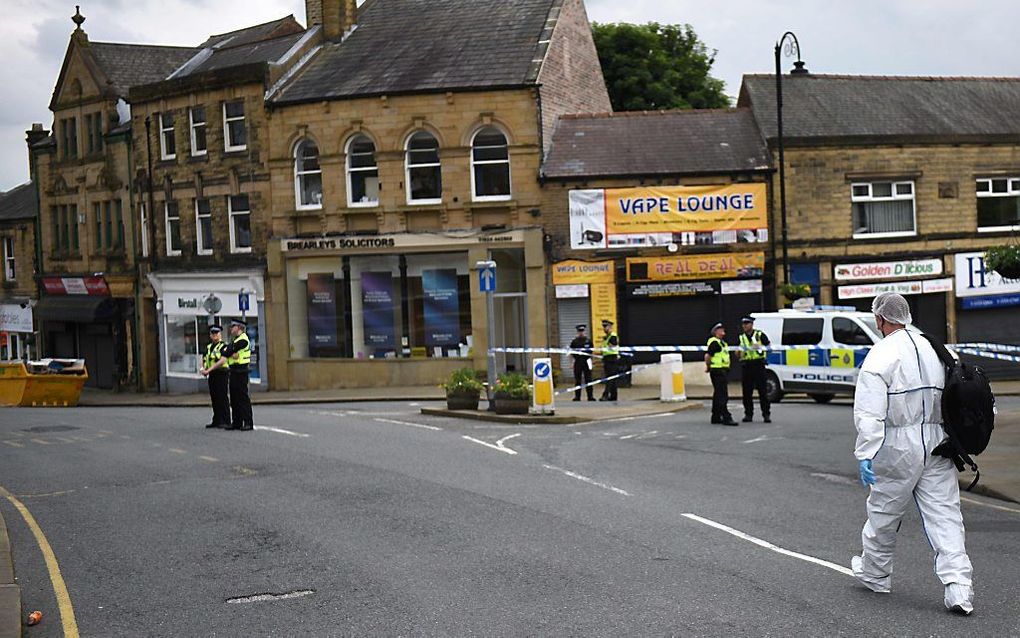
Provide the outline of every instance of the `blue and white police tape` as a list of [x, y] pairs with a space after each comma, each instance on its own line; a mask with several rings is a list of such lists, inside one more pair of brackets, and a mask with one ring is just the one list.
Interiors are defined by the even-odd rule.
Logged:
[[657, 363], [636, 365], [626, 371], [607, 377], [596, 379], [588, 383], [571, 387], [555, 392], [554, 395], [566, 394], [572, 392], [578, 392], [589, 387], [612, 380], [618, 379], [631, 374], [635, 371], [658, 365]]
[[951, 344], [949, 347], [956, 349], [964, 348], [968, 349], [981, 350], [1000, 353], [1020, 353], [1020, 346], [1006, 344], [984, 343], [964, 343], [960, 344]]
[[979, 357], [1012, 362], [1020, 362], [1020, 356], [1014, 355], [1003, 354], [986, 350], [956, 346], [948, 346], [959, 354], [966, 354]]

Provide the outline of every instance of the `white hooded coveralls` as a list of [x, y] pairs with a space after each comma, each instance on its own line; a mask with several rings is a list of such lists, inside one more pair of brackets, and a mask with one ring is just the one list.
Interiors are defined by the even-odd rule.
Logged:
[[945, 378], [944, 368], [927, 339], [912, 329], [902, 329], [890, 334], [871, 349], [862, 365], [856, 387], [854, 417], [857, 433], [855, 455], [858, 460], [872, 459], [876, 479], [867, 502], [868, 519], [863, 528], [861, 566], [863, 575], [868, 581], [888, 590], [892, 573], [896, 534], [902, 517], [913, 502], [917, 505], [928, 540], [935, 552], [935, 572], [944, 585], [954, 583], [971, 587], [972, 567], [965, 549], [965, 533], [962, 519], [957, 471], [951, 459], [930, 454], [946, 437], [942, 426], [941, 401]]

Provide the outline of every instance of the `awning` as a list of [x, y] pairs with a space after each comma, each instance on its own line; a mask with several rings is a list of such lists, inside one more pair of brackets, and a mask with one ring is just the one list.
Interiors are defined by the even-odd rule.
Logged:
[[81, 323], [89, 323], [99, 321], [111, 321], [115, 317], [117, 309], [115, 300], [108, 297], [82, 296], [44, 296], [37, 304], [34, 309], [36, 318], [45, 321], [61, 321]]

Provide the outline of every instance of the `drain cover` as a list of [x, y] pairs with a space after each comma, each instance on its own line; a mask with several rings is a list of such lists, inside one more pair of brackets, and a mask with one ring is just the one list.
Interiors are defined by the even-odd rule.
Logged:
[[56, 432], [66, 432], [80, 429], [79, 427], [67, 425], [52, 425], [48, 426], [36, 426], [24, 429], [22, 431], [39, 433]]

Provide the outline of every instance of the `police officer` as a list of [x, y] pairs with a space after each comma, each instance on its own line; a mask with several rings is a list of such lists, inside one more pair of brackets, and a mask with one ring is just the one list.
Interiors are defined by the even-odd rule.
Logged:
[[754, 319], [748, 315], [742, 319], [742, 332], [739, 338], [741, 366], [742, 392], [744, 411], [743, 422], [751, 422], [753, 418], [753, 392], [757, 389], [762, 414], [765, 423], [771, 423], [770, 414], [770, 404], [767, 394], [765, 369], [766, 365], [766, 354], [763, 348], [771, 344], [766, 334], [754, 328]]
[[617, 381], [614, 377], [618, 370], [619, 348], [619, 339], [613, 328], [614, 323], [610, 320], [603, 318], [602, 323], [604, 334], [601, 350], [602, 358], [606, 379], [604, 392], [599, 401], [617, 401]]
[[[585, 385], [591, 382], [592, 376], [591, 357], [578, 353], [572, 354], [575, 386]], [[581, 351], [590, 352], [593, 347], [593, 342], [586, 334], [586, 325], [580, 324], [576, 326], [577, 336], [570, 342], [569, 347], [572, 351]], [[585, 388], [588, 401], [594, 401], [594, 387], [589, 385]], [[581, 401], [581, 389], [579, 386], [575, 391], [574, 401]]]
[[222, 351], [226, 345], [222, 340], [222, 328], [218, 325], [213, 325], [209, 327], [210, 342], [207, 346], [203, 361], [202, 375], [207, 377], [209, 391], [213, 412], [212, 422], [206, 428], [228, 427], [231, 423], [228, 390], [228, 379], [229, 375], [225, 360], [223, 364], [219, 363], [223, 358]]
[[712, 329], [712, 335], [708, 340], [705, 358], [706, 370], [710, 376], [713, 388], [711, 423], [732, 426], [738, 425], [733, 419], [727, 407], [728, 397], [728, 383], [727, 379], [730, 366], [730, 359], [728, 344], [724, 341], [725, 329], [722, 323], [716, 323]]
[[248, 386], [249, 378], [249, 366], [251, 359], [251, 345], [248, 337], [245, 332], [246, 324], [237, 320], [232, 320], [230, 325], [231, 343], [222, 349], [222, 354], [229, 368], [229, 384], [232, 419], [231, 426], [225, 429], [238, 430], [253, 430], [253, 418]]

